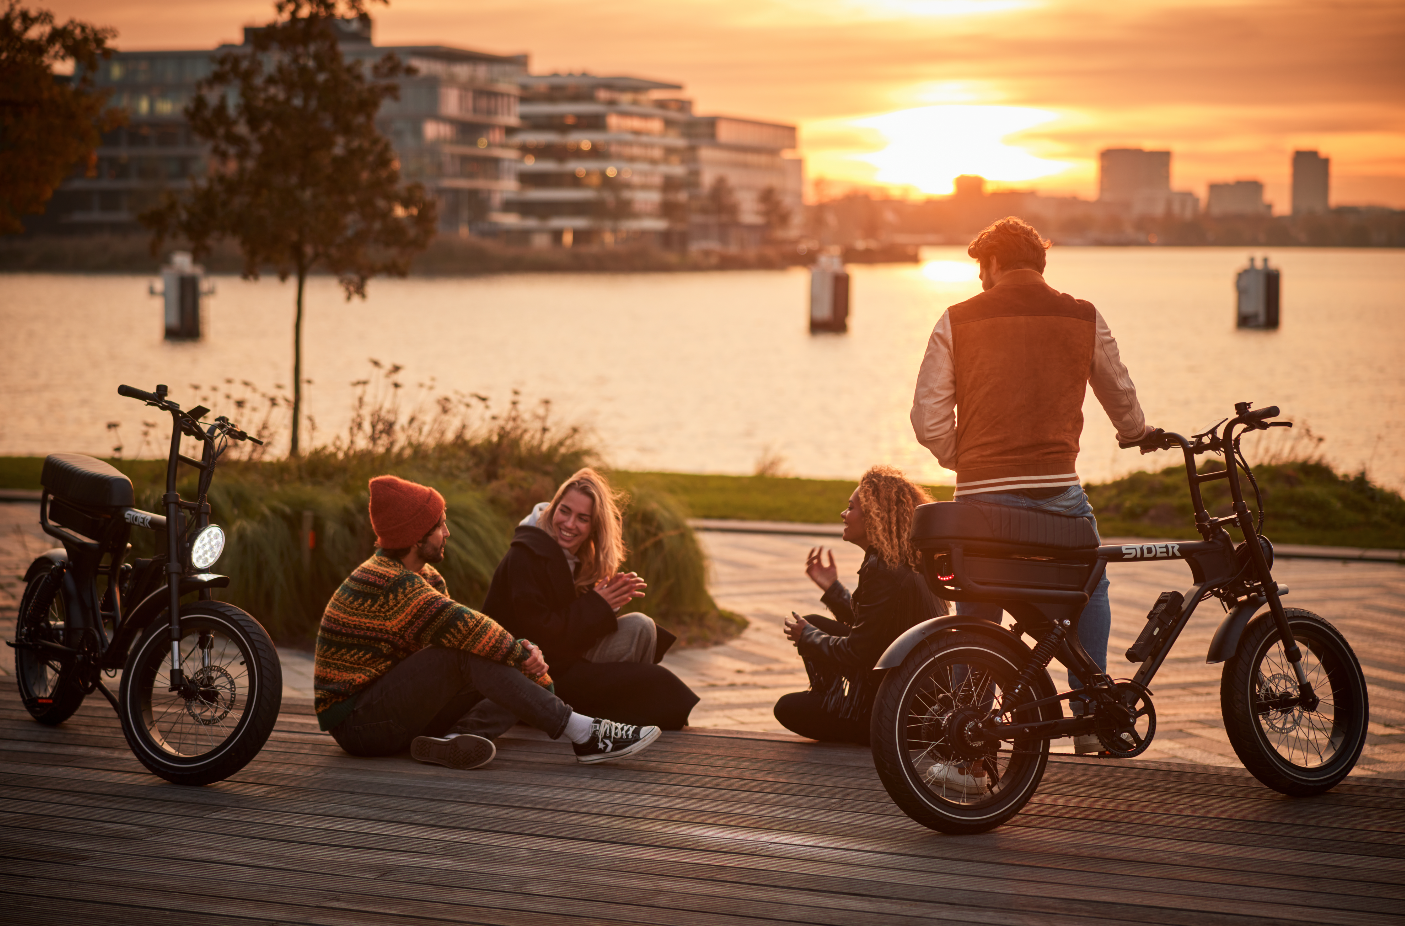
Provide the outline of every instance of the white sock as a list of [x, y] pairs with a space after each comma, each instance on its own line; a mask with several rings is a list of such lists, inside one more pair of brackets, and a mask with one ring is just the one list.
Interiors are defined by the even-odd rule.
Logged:
[[591, 728], [595, 718], [573, 712], [567, 722], [564, 733], [569, 740], [576, 744], [582, 744], [589, 740], [591, 733]]

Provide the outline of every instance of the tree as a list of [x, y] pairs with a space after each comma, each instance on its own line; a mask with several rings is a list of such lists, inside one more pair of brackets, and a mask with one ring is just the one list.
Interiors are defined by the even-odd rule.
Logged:
[[[81, 163], [92, 177], [96, 164], [95, 152], [103, 133], [123, 124], [126, 114], [106, 106], [108, 94], [93, 87], [99, 62], [113, 53], [108, 43], [117, 34], [112, 28], [100, 28], [71, 19], [60, 27], [48, 11], [22, 9], [16, 0], [8, 0], [0, 17], [0, 234], [23, 232], [21, 215], [42, 213], [54, 191], [74, 166]], [[71, 63], [74, 69], [71, 78], [55, 74], [55, 68]]]
[[220, 55], [185, 112], [194, 133], [209, 145], [209, 170], [184, 197], [170, 197], [138, 218], [155, 232], [151, 251], [158, 254], [168, 237], [186, 238], [198, 258], [208, 253], [214, 241], [225, 238], [237, 241], [243, 254], [243, 278], [257, 279], [262, 268], [272, 268], [280, 280], [296, 277], [291, 455], [298, 455], [302, 400], [302, 332], [305, 280], [314, 268], [336, 274], [348, 300], [365, 296], [367, 280], [377, 274], [406, 275], [412, 256], [425, 248], [435, 232], [436, 209], [420, 184], [400, 185], [399, 165], [389, 140], [376, 128], [375, 117], [384, 99], [399, 99], [395, 78], [415, 73], [391, 54], [369, 67], [344, 59], [333, 24], [344, 7], [346, 15], [367, 23], [366, 0], [276, 0], [277, 21], [253, 32], [246, 46]]
[[767, 238], [773, 240], [789, 229], [792, 217], [792, 211], [773, 186], [767, 186], [758, 195], [758, 206], [763, 218]]

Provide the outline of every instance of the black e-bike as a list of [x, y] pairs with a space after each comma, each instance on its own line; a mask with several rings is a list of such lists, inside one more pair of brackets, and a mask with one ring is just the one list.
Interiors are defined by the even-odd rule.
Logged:
[[[63, 544], [39, 556], [27, 569], [14, 640], [16, 676], [25, 708], [40, 724], [57, 725], [71, 717], [91, 691], [100, 691], [117, 710], [130, 749], [148, 770], [174, 783], [201, 785], [223, 780], [243, 768], [266, 743], [280, 710], [282, 687], [280, 663], [269, 635], [255, 619], [232, 604], [213, 600], [210, 590], [229, 586], [228, 577], [208, 572], [224, 549], [224, 532], [211, 522], [207, 495], [219, 458], [232, 441], [256, 441], [223, 416], [204, 426], [205, 407], [182, 410], [160, 384], [152, 394], [123, 384], [118, 393], [169, 413], [173, 423], [161, 515], [136, 509], [132, 482], [114, 467], [93, 457], [70, 453], [49, 454], [43, 465], [40, 519], [43, 530]], [[127, 562], [133, 526], [157, 532], [156, 555]], [[195, 501], [184, 500], [177, 491], [177, 470], [182, 462], [200, 471]], [[199, 460], [180, 453], [183, 435], [202, 443]], [[103, 684], [102, 675], [122, 670], [118, 695]]]
[[[947, 600], [997, 603], [1017, 621], [1012, 629], [972, 617], [946, 616], [915, 626], [891, 645], [875, 667], [884, 673], [872, 716], [871, 743], [877, 771], [889, 794], [908, 817], [947, 834], [986, 831], [1010, 819], [1032, 797], [1047, 765], [1050, 738], [1096, 734], [1105, 755], [1126, 758], [1145, 752], [1157, 728], [1150, 683], [1200, 602], [1215, 596], [1228, 611], [1212, 640], [1206, 661], [1222, 664], [1221, 709], [1229, 740], [1244, 766], [1268, 787], [1295, 797], [1317, 794], [1334, 787], [1352, 770], [1364, 745], [1368, 719], [1367, 689], [1360, 665], [1347, 641], [1328, 621], [1307, 610], [1284, 607], [1279, 597], [1288, 592], [1272, 578], [1273, 546], [1262, 534], [1263, 507], [1257, 483], [1239, 447], [1243, 433], [1291, 423], [1269, 421], [1279, 410], [1237, 403], [1234, 416], [1191, 438], [1158, 430], [1131, 446], [1182, 450], [1200, 541], [1102, 546], [1088, 519], [957, 501], [919, 506], [911, 528], [929, 587]], [[1184, 559], [1195, 583], [1187, 592], [1161, 593], [1126, 659], [1141, 666], [1131, 679], [1114, 680], [1101, 671], [1079, 642], [1076, 623], [1110, 562]], [[1234, 513], [1213, 518], [1202, 501], [1202, 484], [1227, 479]], [[1085, 684], [1059, 693], [1046, 669], [1055, 655]], [[1197, 473], [1196, 457], [1208, 453], [1223, 456], [1223, 468]], [[1258, 523], [1243, 495], [1240, 471], [1254, 489]], [[1244, 539], [1236, 545], [1225, 526], [1234, 526]]]

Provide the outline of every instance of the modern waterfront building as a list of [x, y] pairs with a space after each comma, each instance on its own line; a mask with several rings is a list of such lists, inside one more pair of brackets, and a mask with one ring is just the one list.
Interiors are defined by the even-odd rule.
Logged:
[[661, 98], [660, 93], [682, 89], [679, 85], [633, 77], [581, 74], [521, 75], [520, 125], [510, 135], [521, 156], [518, 190], [509, 195], [509, 207], [520, 219], [499, 231], [510, 241], [541, 246], [642, 242], [665, 247], [681, 247], [686, 231], [688, 196], [687, 140], [681, 127], [692, 117], [683, 101]]
[[1271, 204], [1266, 204], [1263, 199], [1263, 184], [1256, 180], [1241, 180], [1231, 183], [1209, 183], [1206, 211], [1210, 216], [1258, 216], [1271, 215]]
[[[369, 63], [392, 51], [416, 69], [418, 75], [400, 79], [400, 100], [386, 103], [377, 122], [394, 144], [404, 180], [422, 182], [439, 203], [441, 231], [462, 234], [490, 222], [498, 228], [515, 220], [503, 207], [503, 195], [516, 188], [517, 151], [505, 143], [507, 130], [517, 125], [518, 76], [527, 72], [527, 56], [501, 56], [442, 46], [374, 46], [370, 33], [353, 20], [337, 23], [344, 56]], [[101, 65], [97, 85], [112, 92], [112, 103], [129, 111], [129, 124], [106, 135], [97, 153], [97, 177], [73, 176], [58, 189], [45, 215], [26, 223], [31, 230], [131, 231], [138, 227], [134, 216], [157, 201], [164, 191], [180, 191], [205, 172], [205, 150], [191, 133], [182, 113], [198, 82], [210, 73], [215, 55], [242, 47], [226, 45], [214, 50], [118, 52]]]
[[[721, 116], [698, 116], [683, 125], [690, 143], [690, 187], [692, 195], [689, 229], [689, 248], [722, 248], [755, 247], [769, 238], [786, 238], [798, 227], [803, 217], [803, 161], [792, 154], [798, 143], [795, 126]], [[720, 200], [730, 196], [733, 203], [728, 215], [721, 215]]]
[[1170, 168], [1171, 152], [1124, 148], [1102, 150], [1099, 157], [1099, 201], [1119, 205], [1130, 208], [1139, 196], [1168, 194], [1170, 190]]
[[1292, 165], [1292, 215], [1324, 213], [1329, 212], [1329, 173], [1330, 159], [1320, 156], [1316, 150], [1294, 151]]

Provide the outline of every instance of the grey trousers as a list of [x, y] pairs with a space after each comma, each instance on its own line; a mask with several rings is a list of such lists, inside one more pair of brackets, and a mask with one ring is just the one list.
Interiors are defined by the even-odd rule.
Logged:
[[330, 732], [344, 751], [357, 756], [389, 756], [407, 749], [415, 736], [473, 732], [467, 716], [475, 705], [489, 703], [484, 698], [493, 697], [493, 706], [515, 721], [519, 717], [554, 738], [560, 737], [572, 712], [570, 707], [546, 689], [526, 677], [520, 670], [458, 650], [430, 646], [406, 658], [358, 695], [350, 716]]
[[[657, 628], [652, 618], [637, 612], [618, 616], [615, 631], [605, 636], [582, 655], [584, 659], [598, 663], [652, 663], [657, 639]], [[517, 722], [519, 716], [506, 706], [490, 698], [485, 698], [463, 717], [454, 730], [493, 739], [503, 734]]]

